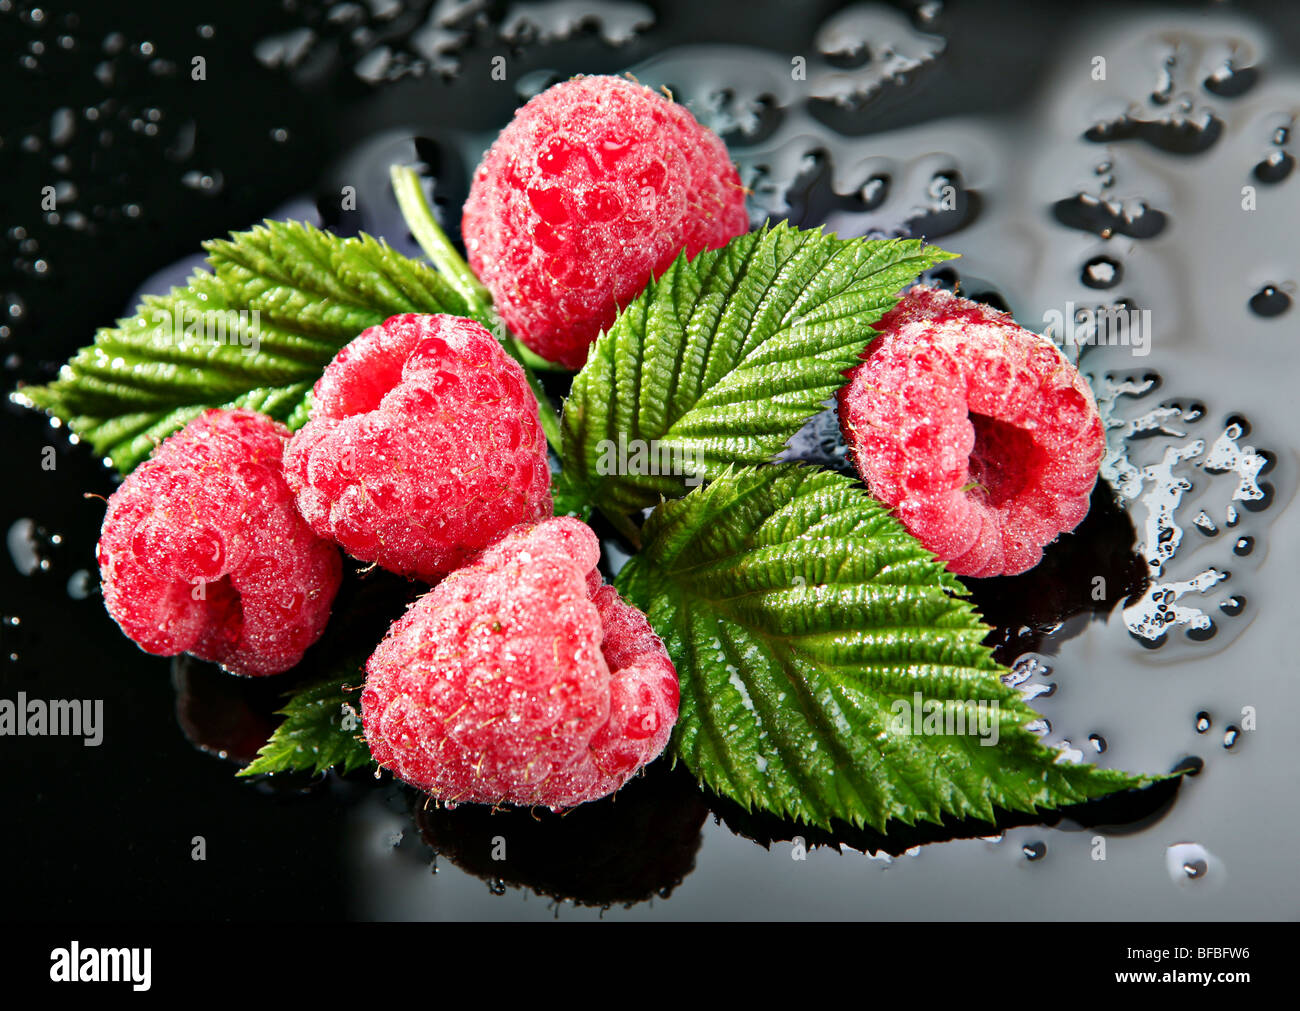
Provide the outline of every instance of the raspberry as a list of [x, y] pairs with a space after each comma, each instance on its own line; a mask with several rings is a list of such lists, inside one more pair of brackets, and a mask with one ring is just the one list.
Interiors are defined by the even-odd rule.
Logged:
[[267, 417], [248, 410], [212, 409], [166, 440], [110, 497], [97, 550], [107, 610], [124, 632], [148, 653], [166, 655], [186, 653], [244, 675], [269, 675], [292, 668], [324, 629], [341, 577], [341, 562], [336, 547], [315, 535], [297, 512], [282, 473], [282, 454], [289, 430]]
[[445, 315], [400, 315], [363, 332], [340, 351], [316, 385], [311, 419], [292, 439], [285, 453], [285, 473], [303, 515], [318, 534], [331, 538], [353, 556], [399, 573], [431, 582], [465, 562], [505, 530], [551, 514], [547, 450], [538, 419], [538, 406], [520, 366], [509, 358], [489, 332], [473, 321]]
[[588, 345], [645, 286], [652, 275], [658, 278], [685, 247], [688, 256], [720, 246], [749, 229], [742, 184], [720, 137], [698, 123], [686, 109], [646, 87], [619, 77], [578, 77], [550, 88], [525, 104], [487, 152], [476, 173], [464, 210], [462, 230], [471, 266], [493, 294], [498, 310], [511, 330], [542, 357], [577, 369], [584, 363]]
[[841, 425], [860, 472], [874, 496], [892, 507], [904, 525], [957, 575], [982, 577], [1023, 573], [1040, 561], [1043, 547], [1078, 524], [1086, 514], [1104, 450], [1103, 427], [1089, 386], [1049, 339], [1019, 327], [1009, 315], [943, 291], [916, 286], [875, 327], [880, 331], [838, 395]]
[[362, 700], [363, 725], [373, 758], [403, 780], [448, 803], [542, 805], [559, 810], [612, 794], [664, 749], [676, 717], [679, 699], [675, 668], [643, 615], [602, 582], [596, 568], [600, 545], [589, 527], [567, 516], [518, 528], [414, 603], [370, 657]]

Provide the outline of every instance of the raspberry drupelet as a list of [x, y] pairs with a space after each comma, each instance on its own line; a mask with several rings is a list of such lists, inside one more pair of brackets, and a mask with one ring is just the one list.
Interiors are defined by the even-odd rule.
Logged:
[[504, 352], [496, 339], [477, 322], [448, 315], [399, 315], [363, 332], [340, 351], [316, 385], [311, 419], [291, 440], [285, 452], [285, 473], [303, 515], [318, 534], [334, 539], [352, 557], [431, 583], [469, 559], [508, 528], [552, 514], [546, 442], [538, 421], [538, 405], [520, 366]]
[[591, 529], [567, 516], [516, 529], [414, 603], [370, 657], [362, 700], [363, 725], [373, 758], [397, 776], [442, 801], [566, 808], [612, 794], [663, 751], [677, 717], [679, 697], [675, 668], [643, 614], [602, 583], [598, 572], [599, 544]]
[[168, 655], [187, 653], [242, 675], [269, 675], [289, 669], [322, 634], [341, 578], [341, 560], [334, 545], [316, 535], [298, 513], [282, 472], [282, 454], [289, 430], [268, 417], [248, 410], [209, 410], [162, 443], [110, 496], [97, 550], [106, 607], [123, 632], [149, 653]]
[[475, 174], [463, 215], [462, 232], [471, 266], [494, 296], [496, 306], [513, 333], [542, 357], [576, 369], [584, 363], [589, 344], [650, 281], [664, 272], [684, 248], [690, 257], [705, 249], [719, 247], [748, 230], [744, 189], [722, 141], [681, 106], [658, 92], [623, 78], [591, 75], [559, 83], [523, 105], [486, 154]]
[[1018, 574], [1032, 568], [1041, 559], [1043, 547], [1084, 519], [1106, 445], [1102, 423], [1089, 385], [1049, 339], [1018, 326], [1010, 315], [940, 290], [915, 286], [876, 325], [878, 333], [838, 394], [840, 423], [859, 471], [873, 495], [893, 508], [904, 525], [955, 574], [976, 577]]

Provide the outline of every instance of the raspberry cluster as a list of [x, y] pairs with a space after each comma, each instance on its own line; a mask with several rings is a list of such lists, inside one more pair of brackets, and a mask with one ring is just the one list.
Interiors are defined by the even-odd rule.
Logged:
[[[323, 631], [342, 574], [339, 552], [436, 585], [395, 622], [368, 661], [362, 702], [364, 734], [376, 762], [441, 801], [568, 808], [615, 792], [665, 748], [679, 711], [677, 672], [646, 617], [600, 580], [597, 536], [576, 518], [552, 518], [548, 451], [524, 371], [481, 324], [453, 316], [406, 314], [365, 330], [338, 353], [315, 386], [310, 420], [297, 433], [248, 410], [210, 410], [160, 446], [110, 498], [98, 549], [107, 608], [126, 634], [152, 654], [188, 653], [242, 674], [267, 675], [291, 668]], [[918, 286], [876, 325], [879, 332], [838, 394], [842, 429], [869, 490], [956, 573], [973, 577], [1020, 573], [1036, 564], [1046, 544], [1084, 518], [1104, 447], [1103, 426], [1087, 384], [1052, 343], [986, 306]], [[671, 101], [625, 79], [592, 77], [559, 84], [524, 106], [484, 158], [465, 209], [464, 233], [471, 260], [510, 327], [541, 355], [577, 367], [598, 331], [678, 255], [723, 244], [747, 227], [740, 182], [720, 140]]]
[[904, 525], [955, 574], [978, 577], [1018, 574], [1036, 565], [1045, 546], [1085, 517], [1105, 446], [1103, 427], [1089, 385], [1050, 340], [1018, 326], [1008, 314], [940, 290], [915, 286], [875, 325], [879, 331], [838, 396], [841, 425], [857, 466], [873, 495], [893, 508]]
[[540, 805], [561, 809], [611, 794], [663, 750], [678, 713], [676, 670], [642, 614], [624, 602], [596, 573], [600, 544], [585, 523], [569, 518], [531, 522], [550, 515], [549, 469], [536, 406], [520, 368], [481, 325], [456, 317], [404, 315], [367, 330], [341, 350], [316, 386], [311, 420], [292, 438], [283, 426], [250, 410], [210, 411], [162, 444], [111, 496], [99, 547], [106, 604], [124, 631], [150, 653], [190, 653], [244, 674], [270, 674], [290, 668], [323, 630], [342, 574], [336, 542], [354, 557], [432, 581], [453, 570], [396, 623], [367, 666], [362, 718], [373, 756], [403, 779], [445, 800]]
[[462, 232], [471, 266], [492, 293], [497, 307], [510, 330], [541, 356], [571, 368], [582, 367], [589, 345], [604, 327], [685, 249], [688, 256], [722, 245], [749, 229], [742, 185], [723, 142], [680, 105], [646, 87], [619, 77], [578, 77], [548, 89], [524, 105], [486, 153], [474, 177], [463, 215]]

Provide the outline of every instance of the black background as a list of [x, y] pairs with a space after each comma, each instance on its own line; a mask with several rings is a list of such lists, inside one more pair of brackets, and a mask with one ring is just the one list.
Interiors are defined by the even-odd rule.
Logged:
[[[264, 67], [253, 55], [257, 40], [301, 24], [327, 7], [233, 0], [196, 9], [185, 3], [42, 5], [40, 22], [10, 3], [0, 16], [0, 294], [18, 293], [23, 307], [0, 344], [9, 385], [44, 380], [101, 325], [128, 311], [130, 297], [150, 275], [197, 251], [200, 240], [249, 225], [289, 201], [328, 191], [332, 165], [371, 132], [414, 121], [435, 128], [494, 129], [507, 119], [514, 98], [503, 91], [485, 94], [466, 78], [376, 92], [324, 61], [294, 76]], [[171, 662], [142, 655], [108, 619], [97, 596], [72, 600], [65, 587], [76, 569], [93, 568], [93, 545], [112, 478], [85, 447], [72, 447], [42, 416], [4, 405], [2, 529], [27, 516], [62, 542], [44, 544], [49, 569], [24, 576], [8, 563], [0, 565], [0, 613], [19, 622], [0, 625], [0, 691], [49, 698], [103, 698], [108, 728], [102, 746], [92, 749], [71, 738], [0, 738], [0, 762], [5, 790], [0, 836], [4, 917], [16, 920], [343, 918], [349, 914], [341, 853], [346, 811], [366, 782], [261, 785], [233, 779], [234, 765], [197, 749], [179, 725]], [[947, 14], [948, 52], [940, 69], [903, 101], [872, 109], [870, 129], [882, 129], [927, 115], [1013, 107], [1031, 92], [1044, 34], [1061, 28], [1061, 5], [953, 4]], [[674, 2], [656, 5], [661, 26], [679, 38], [765, 45], [807, 31], [833, 4], [714, 5]], [[39, 206], [41, 186], [73, 179], [81, 208], [100, 208], [79, 231], [44, 221]], [[582, 35], [566, 48], [566, 57], [591, 73], [618, 69], [648, 55], [642, 41], [617, 51]], [[82, 121], [69, 147], [55, 151], [48, 142], [51, 118], [57, 108], [83, 109], [108, 99], [114, 103], [93, 126]], [[1294, 46], [1300, 43], [1300, 23], [1282, 3], [1251, 6]], [[117, 31], [125, 38], [111, 88], [96, 79], [105, 38]], [[185, 118], [197, 123], [193, 153], [181, 163], [165, 152]], [[210, 196], [181, 182], [188, 170], [221, 171], [221, 191]], [[463, 57], [484, 64], [506, 48], [488, 40]], [[162, 112], [156, 138], [135, 129], [152, 107]], [[207, 59], [207, 81], [192, 82], [187, 69], [194, 54]], [[37, 72], [22, 65], [34, 41], [46, 46]], [[997, 53], [1015, 54], [990, 75], [986, 63], [994, 39]], [[255, 710], [269, 710], [274, 693], [250, 688]], [[174, 61], [177, 72], [161, 76], [149, 68], [153, 57]], [[782, 836], [789, 826], [749, 826], [746, 834]], [[192, 837], [205, 837], [208, 860], [191, 860]], [[44, 446], [57, 447], [57, 470], [41, 469]], [[1147, 797], [1127, 818], [1169, 799]], [[26, 136], [40, 138], [42, 151], [24, 151]], [[64, 172], [50, 163], [61, 152], [72, 162]], [[116, 139], [105, 147], [97, 129], [110, 129]]]

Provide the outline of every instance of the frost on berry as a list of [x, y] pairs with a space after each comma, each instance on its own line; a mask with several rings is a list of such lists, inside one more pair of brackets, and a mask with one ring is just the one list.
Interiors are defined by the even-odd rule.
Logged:
[[432, 582], [463, 563], [510, 527], [551, 514], [546, 443], [538, 419], [538, 406], [521, 368], [482, 325], [448, 315], [399, 315], [363, 332], [339, 352], [315, 387], [311, 420], [292, 438], [285, 454], [285, 473], [303, 515], [317, 532], [334, 540], [351, 555], [400, 574]]
[[163, 655], [186, 653], [244, 675], [266, 675], [288, 670], [323, 631], [342, 575], [339, 554], [334, 545], [316, 535], [299, 515], [281, 469], [287, 428], [251, 410], [208, 410], [160, 446], [110, 497], [97, 550], [107, 610], [124, 632], [147, 652]]
[[462, 231], [471, 265], [493, 294], [497, 308], [512, 331], [541, 356], [575, 369], [583, 365], [589, 344], [645, 286], [652, 276], [658, 277], [684, 248], [689, 256], [723, 244], [748, 230], [742, 185], [721, 138], [698, 123], [686, 109], [657, 92], [619, 77], [579, 77], [552, 87], [524, 105], [488, 151], [476, 172], [464, 211]]
[[892, 507], [905, 526], [955, 574], [980, 577], [1020, 574], [1039, 562], [1043, 547], [1084, 519], [1104, 451], [1103, 427], [1088, 384], [1049, 339], [1019, 327], [1009, 315], [943, 291], [916, 286], [875, 327], [880, 331], [839, 393], [840, 421], [858, 468], [874, 496]]
[[597, 538], [583, 523], [567, 516], [516, 529], [417, 601], [393, 627], [368, 662], [362, 703], [364, 731], [374, 759], [401, 779], [448, 803], [506, 803], [562, 809], [610, 795], [663, 750], [677, 716], [679, 695], [675, 669], [644, 616], [599, 579]]

